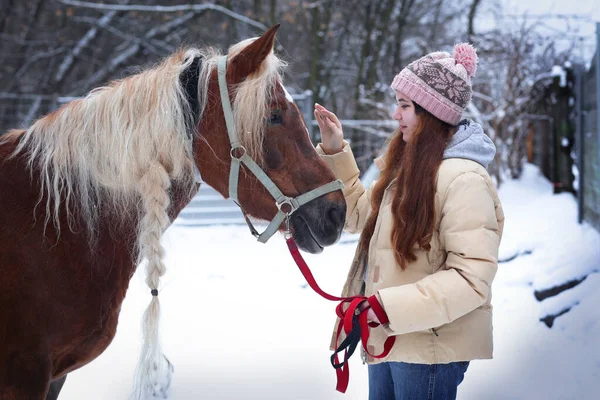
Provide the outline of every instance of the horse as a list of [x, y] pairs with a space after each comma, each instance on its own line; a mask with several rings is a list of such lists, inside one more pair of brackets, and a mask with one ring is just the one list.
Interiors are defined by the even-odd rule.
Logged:
[[68, 373], [94, 360], [109, 346], [116, 332], [120, 308], [135, 270], [145, 264], [151, 301], [143, 317], [143, 341], [132, 396], [136, 398], [167, 398], [173, 367], [161, 351], [158, 331], [160, 278], [165, 272], [160, 237], [199, 189], [198, 176], [225, 197], [232, 197], [247, 215], [257, 219], [272, 220], [269, 234], [285, 230], [305, 252], [318, 253], [339, 240], [345, 220], [346, 207], [340, 185], [332, 185], [334, 175], [315, 151], [302, 116], [282, 82], [282, 71], [286, 64], [273, 53], [277, 24], [260, 36], [237, 43], [223, 56], [216, 48], [181, 49], [153, 67], [94, 90], [34, 122], [28, 129], [12, 130], [3, 135], [0, 142], [0, 346], [0, 400], [56, 399]]

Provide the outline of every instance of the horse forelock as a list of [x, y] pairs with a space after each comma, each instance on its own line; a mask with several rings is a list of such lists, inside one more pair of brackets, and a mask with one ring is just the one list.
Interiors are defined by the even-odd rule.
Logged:
[[[248, 154], [260, 164], [264, 162], [263, 140], [265, 135], [266, 119], [270, 114], [270, 107], [273, 99], [273, 95], [282, 81], [281, 72], [287, 64], [271, 51], [262, 63], [259, 68], [234, 87], [235, 97], [232, 107], [237, 132], [241, 142], [248, 152]], [[251, 38], [240, 42], [230, 48], [227, 54], [229, 59], [232, 59], [257, 38]], [[210, 78], [210, 73], [215, 69], [220, 55], [216, 53], [204, 66], [203, 75], [207, 83]], [[206, 99], [206, 91], [201, 98]], [[209, 87], [206, 83], [205, 88]]]

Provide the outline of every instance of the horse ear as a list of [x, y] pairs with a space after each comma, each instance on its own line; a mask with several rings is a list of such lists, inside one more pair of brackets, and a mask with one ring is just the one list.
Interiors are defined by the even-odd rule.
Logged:
[[229, 62], [229, 66], [228, 75], [231, 74], [232, 82], [239, 82], [257, 70], [272, 50], [274, 46], [275, 36], [280, 24], [277, 24], [270, 28], [260, 37], [246, 47]]

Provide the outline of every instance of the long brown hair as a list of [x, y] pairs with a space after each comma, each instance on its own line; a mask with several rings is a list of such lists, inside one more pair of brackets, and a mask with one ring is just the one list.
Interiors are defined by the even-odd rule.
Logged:
[[373, 190], [371, 198], [371, 214], [366, 223], [360, 238], [359, 244], [361, 251], [367, 251], [376, 223], [385, 190], [395, 178], [395, 185], [391, 188], [393, 198], [392, 203], [393, 227], [391, 240], [395, 258], [403, 271], [409, 263], [416, 260], [414, 249], [415, 244], [426, 251], [430, 250], [430, 241], [433, 233], [435, 221], [434, 201], [436, 188], [437, 172], [442, 161], [445, 148], [454, 131], [454, 127], [440, 120], [413, 102], [419, 122], [416, 132], [408, 143], [404, 142], [401, 131], [397, 129], [391, 137], [388, 149], [384, 156], [385, 166]]

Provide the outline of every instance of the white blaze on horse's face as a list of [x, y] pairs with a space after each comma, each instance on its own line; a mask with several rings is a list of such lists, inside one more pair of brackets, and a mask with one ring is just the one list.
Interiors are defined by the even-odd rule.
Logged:
[[285, 86], [282, 85], [284, 93], [285, 93], [286, 98], [289, 102], [293, 104], [294, 102], [294, 100], [290, 93], [286, 90]]
[[[283, 85], [281, 85], [285, 94], [285, 96], [289, 103], [294, 104], [295, 104], [295, 102], [292, 96]], [[310, 140], [310, 133], [305, 123], [305, 127], [306, 133]]]

